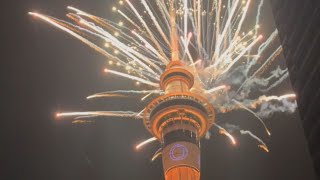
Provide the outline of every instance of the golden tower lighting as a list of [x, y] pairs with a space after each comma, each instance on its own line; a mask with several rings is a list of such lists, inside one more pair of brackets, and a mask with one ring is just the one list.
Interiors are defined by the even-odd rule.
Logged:
[[187, 70], [183, 68], [182, 64], [178, 61], [172, 61], [167, 67], [165, 72], [161, 75], [160, 86], [165, 93], [165, 94], [155, 99], [146, 107], [145, 112], [144, 124], [148, 131], [162, 143], [162, 158], [163, 168], [166, 180], [200, 180], [200, 140], [211, 126], [214, 123], [215, 115], [212, 105], [204, 98], [190, 91], [194, 83], [194, 76]]

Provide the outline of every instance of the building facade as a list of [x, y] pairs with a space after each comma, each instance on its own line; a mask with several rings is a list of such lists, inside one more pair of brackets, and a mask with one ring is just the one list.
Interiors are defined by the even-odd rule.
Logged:
[[290, 74], [290, 78], [294, 89], [298, 96], [297, 100], [302, 123], [309, 146], [310, 153], [314, 162], [314, 166], [316, 170], [318, 177], [320, 177], [320, 94], [320, 0], [271, 0], [271, 4], [274, 16], [275, 22], [279, 31], [280, 38], [283, 48]]

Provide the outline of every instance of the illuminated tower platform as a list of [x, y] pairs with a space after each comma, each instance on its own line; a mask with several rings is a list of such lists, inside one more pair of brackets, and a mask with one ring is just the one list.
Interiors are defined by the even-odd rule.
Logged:
[[194, 84], [194, 76], [181, 65], [179, 61], [173, 61], [167, 66], [166, 70], [162, 75], [160, 81], [160, 87], [166, 94], [155, 99], [146, 107], [144, 123], [149, 132], [161, 142], [162, 146], [162, 160], [165, 177], [166, 180], [200, 180], [200, 140], [212, 125], [215, 118], [215, 114], [213, 108], [209, 102], [199, 95], [190, 91]]

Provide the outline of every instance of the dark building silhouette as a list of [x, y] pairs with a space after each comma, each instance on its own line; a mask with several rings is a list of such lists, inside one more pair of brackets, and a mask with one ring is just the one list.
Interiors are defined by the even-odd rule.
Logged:
[[320, 0], [271, 0], [274, 17], [279, 33], [280, 39], [283, 46], [286, 59], [290, 74], [290, 78], [294, 89], [298, 96], [298, 105], [306, 137], [309, 144], [309, 149], [314, 162], [314, 166], [318, 176], [320, 179]]

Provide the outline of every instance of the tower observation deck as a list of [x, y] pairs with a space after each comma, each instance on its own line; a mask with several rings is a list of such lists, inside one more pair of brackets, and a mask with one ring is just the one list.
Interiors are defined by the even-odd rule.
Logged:
[[163, 168], [166, 180], [200, 180], [200, 140], [212, 125], [214, 121], [215, 117], [214, 109], [208, 101], [200, 95], [197, 94], [190, 91], [194, 84], [194, 77], [191, 72], [184, 68], [179, 61], [172, 61], [167, 67], [160, 80], [160, 87], [165, 93], [165, 94], [153, 100], [145, 109], [145, 115], [144, 124], [148, 131], [162, 143], [162, 158]]

